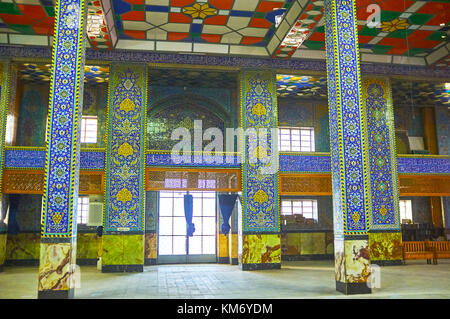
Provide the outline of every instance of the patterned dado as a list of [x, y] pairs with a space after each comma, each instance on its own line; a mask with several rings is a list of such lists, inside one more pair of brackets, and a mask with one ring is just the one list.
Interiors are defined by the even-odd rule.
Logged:
[[277, 144], [273, 145], [270, 129], [277, 127], [277, 112], [275, 78], [274, 74], [268, 71], [243, 70], [241, 77], [241, 105], [243, 129], [254, 128], [263, 128], [267, 129], [266, 139], [261, 138], [257, 143], [251, 143], [250, 138], [244, 138], [244, 160], [242, 165], [243, 175], [243, 230], [257, 232], [266, 231], [279, 232], [278, 167], [274, 173], [263, 172], [263, 169], [269, 168], [271, 164], [275, 166], [272, 160], [278, 161], [278, 155], [270, 159], [271, 154], [277, 155]]
[[393, 110], [390, 84], [388, 79], [364, 79], [363, 84], [362, 102], [364, 107], [367, 126], [366, 142], [368, 145], [368, 160], [370, 171], [370, 198], [371, 204], [370, 225], [370, 229], [379, 230], [400, 230], [400, 224], [398, 200], [397, 169], [396, 164], [395, 141], [395, 135], [393, 119]]
[[[4, 148], [6, 121], [8, 106], [7, 108], [9, 86], [10, 64], [0, 61], [0, 139], [0, 163], [3, 163], [4, 157]], [[0, 192], [1, 190], [2, 170], [0, 170]]]
[[110, 82], [108, 143], [107, 152], [106, 177], [105, 216], [104, 225], [107, 232], [126, 229], [128, 231], [143, 231], [144, 227], [143, 211], [144, 207], [144, 171], [145, 159], [144, 155], [145, 145], [145, 115], [147, 78], [145, 65], [124, 65], [112, 64]]

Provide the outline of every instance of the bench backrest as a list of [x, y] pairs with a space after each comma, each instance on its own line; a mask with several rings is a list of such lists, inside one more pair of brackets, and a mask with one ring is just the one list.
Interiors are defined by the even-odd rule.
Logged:
[[426, 249], [426, 243], [422, 241], [412, 241], [410, 242], [403, 242], [403, 247], [405, 252], [416, 252], [425, 251]]
[[450, 242], [448, 241], [437, 241], [435, 242], [428, 242], [428, 246], [429, 245], [435, 249], [435, 250], [440, 252], [441, 251], [450, 251]]

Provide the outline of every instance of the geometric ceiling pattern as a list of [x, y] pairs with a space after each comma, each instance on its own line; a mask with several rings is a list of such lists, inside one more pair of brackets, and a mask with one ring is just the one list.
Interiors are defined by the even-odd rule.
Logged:
[[[124, 49], [166, 52], [257, 56], [278, 58], [325, 59], [324, 0], [86, 0], [87, 14], [87, 37], [91, 48], [102, 50]], [[403, 63], [450, 68], [450, 0], [356, 0], [359, 42], [362, 63]], [[50, 46], [54, 23], [54, 0], [0, 0], [0, 44]], [[372, 4], [380, 7], [380, 24], [370, 28], [366, 22], [373, 11], [367, 9]]]
[[[22, 80], [37, 82], [45, 82], [50, 81], [51, 71], [51, 64], [23, 63], [19, 68], [19, 75]], [[91, 84], [95, 84], [107, 82], [109, 79], [109, 66], [99, 66], [85, 65], [84, 70], [84, 79], [85, 83]]]
[[113, 4], [118, 35], [119, 39], [155, 40], [185, 42], [230, 44], [264, 46], [268, 43], [275, 31], [275, 16], [283, 14], [286, 9], [292, 1], [278, 0], [164, 0], [115, 0]]
[[[447, 43], [449, 38], [450, 1], [423, 1], [401, 0], [361, 0], [357, 2], [357, 12], [360, 52], [364, 52], [378, 54], [383, 54], [424, 57], [437, 48]], [[314, 50], [325, 50], [325, 35], [324, 24], [314, 30], [314, 33], [303, 43], [303, 47]], [[367, 20], [372, 11], [367, 12], [367, 6], [371, 4], [376, 4], [380, 6], [381, 10], [380, 20], [381, 24], [376, 27], [368, 27]]]
[[276, 79], [277, 92], [277, 96], [282, 97], [290, 97], [313, 98], [327, 98], [327, 78], [323, 77], [300, 75], [287, 75], [277, 74]]

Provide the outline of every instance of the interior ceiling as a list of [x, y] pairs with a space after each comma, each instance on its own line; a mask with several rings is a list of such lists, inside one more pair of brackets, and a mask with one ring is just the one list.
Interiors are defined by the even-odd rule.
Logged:
[[[325, 51], [325, 39], [323, 15], [323, 1], [315, 0], [94, 0], [87, 0], [88, 16], [101, 16], [99, 29], [87, 31], [90, 46], [95, 49], [137, 49], [167, 52], [199, 52], [232, 55], [252, 55], [279, 58], [317, 58], [321, 55], [307, 52]], [[357, 14], [360, 51], [363, 54], [411, 57], [422, 63], [440, 67], [450, 67], [449, 40], [450, 2], [446, 0], [357, 0]], [[42, 36], [49, 38], [53, 34], [54, 16], [54, 0], [0, 0], [0, 43], [9, 44], [43, 44]], [[367, 12], [367, 7], [372, 4], [377, 4], [381, 10], [381, 25], [370, 29], [367, 25], [367, 20], [372, 11]], [[297, 44], [286, 41], [296, 34], [298, 29], [302, 30], [302, 39]], [[275, 17], [284, 14], [281, 23], [277, 26]], [[52, 45], [49, 39], [45, 45]]]

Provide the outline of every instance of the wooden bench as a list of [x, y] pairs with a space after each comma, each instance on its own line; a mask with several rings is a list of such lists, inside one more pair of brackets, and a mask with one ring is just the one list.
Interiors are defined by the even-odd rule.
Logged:
[[429, 241], [427, 242], [428, 248], [432, 250], [434, 254], [434, 261], [436, 265], [437, 263], [437, 259], [449, 259], [450, 257], [450, 241]]
[[403, 261], [405, 264], [405, 260], [420, 260], [425, 259], [427, 260], [427, 264], [431, 264], [431, 260], [433, 260], [433, 264], [436, 264], [435, 255], [433, 248], [429, 245], [427, 245], [427, 242], [421, 241], [412, 241], [410, 242], [403, 242], [402, 245]]

